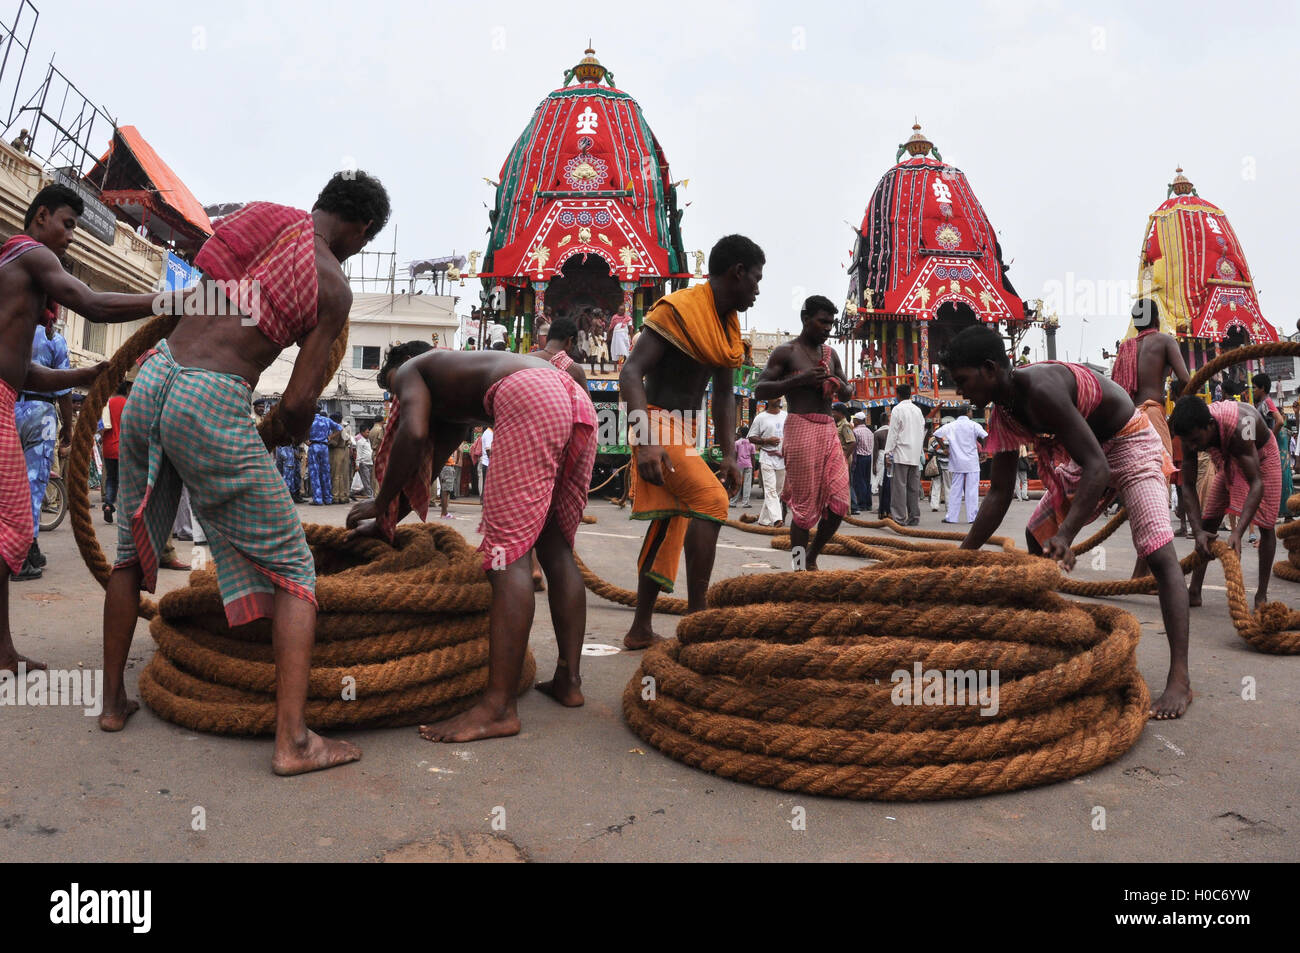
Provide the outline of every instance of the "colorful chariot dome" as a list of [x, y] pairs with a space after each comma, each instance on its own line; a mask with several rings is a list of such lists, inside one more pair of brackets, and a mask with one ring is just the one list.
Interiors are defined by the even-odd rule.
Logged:
[[874, 311], [878, 316], [930, 320], [948, 302], [966, 307], [983, 322], [1025, 321], [1025, 307], [1008, 280], [995, 231], [962, 171], [942, 161], [939, 151], [917, 124], [910, 138], [899, 146], [895, 165], [884, 174], [872, 195], [861, 226], [850, 268], [849, 300], [859, 308]]
[[[1167, 190], [1167, 198], [1149, 218], [1139, 265], [1139, 297], [1152, 297], [1160, 304], [1162, 330], [1188, 337], [1220, 341], [1236, 327], [1252, 344], [1279, 340], [1276, 329], [1263, 317], [1242, 247], [1223, 210], [1200, 197], [1180, 166]], [[1130, 323], [1129, 336], [1137, 333]]]
[[484, 278], [524, 278], [540, 282], [558, 276], [573, 257], [596, 256], [608, 263], [610, 274], [623, 281], [686, 276], [686, 262], [681, 238], [675, 185], [670, 180], [668, 163], [639, 106], [629, 94], [615, 87], [613, 76], [588, 48], [583, 59], [565, 74], [564, 84], [543, 99], [502, 165], [483, 272]]

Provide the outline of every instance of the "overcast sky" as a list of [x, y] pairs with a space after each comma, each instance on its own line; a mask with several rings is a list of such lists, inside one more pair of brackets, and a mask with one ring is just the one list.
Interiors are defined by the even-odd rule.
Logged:
[[[1205, 3], [709, 3], [599, 4], [352, 2], [36, 2], [41, 14], [20, 100], [36, 87], [52, 54], [63, 72], [121, 123], [135, 125], [203, 203], [265, 199], [308, 208], [327, 177], [350, 160], [383, 179], [394, 201], [394, 218], [372, 247], [397, 250], [398, 262], [484, 248], [492, 179], [540, 100], [582, 56], [589, 37], [620, 87], [637, 98], [678, 179], [689, 177], [683, 226], [686, 249], [707, 248], [721, 235], [738, 230], [762, 244], [769, 260], [750, 327], [793, 331], [801, 298], [815, 292], [843, 302], [852, 231], [916, 116], [946, 159], [963, 170], [997, 230], [1018, 292], [1032, 298], [1072, 281], [1076, 296], [1101, 291], [1089, 314], [1085, 299], [1063, 302], [1062, 355], [1098, 357], [1122, 332], [1147, 216], [1160, 202], [1179, 162], [1202, 196], [1225, 209], [1245, 248], [1267, 318], [1290, 332], [1298, 315], [1282, 291], [1288, 251], [1277, 242], [1297, 229], [1295, 182], [1300, 166], [1296, 81], [1287, 78], [1299, 40], [1297, 5]], [[0, 0], [0, 14], [9, 23], [17, 0]], [[461, 311], [479, 291], [467, 282]]]

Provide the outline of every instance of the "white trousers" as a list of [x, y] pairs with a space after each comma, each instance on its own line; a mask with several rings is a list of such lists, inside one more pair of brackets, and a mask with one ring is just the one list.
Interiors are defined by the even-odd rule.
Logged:
[[782, 519], [780, 496], [784, 486], [786, 471], [783, 467], [779, 469], [766, 466], [760, 466], [764, 498], [763, 503], [763, 508], [758, 521], [760, 525], [772, 525]]
[[931, 478], [931, 486], [930, 501], [932, 510], [937, 510], [941, 503], [946, 503], [949, 496], [952, 476], [950, 471], [945, 467], [941, 467], [939, 477]]
[[963, 501], [966, 503], [967, 515], [967, 522], [974, 522], [979, 506], [979, 482], [980, 476], [978, 470], [969, 472], [952, 472], [951, 477], [951, 486], [949, 492], [947, 517], [948, 522], [958, 522]]

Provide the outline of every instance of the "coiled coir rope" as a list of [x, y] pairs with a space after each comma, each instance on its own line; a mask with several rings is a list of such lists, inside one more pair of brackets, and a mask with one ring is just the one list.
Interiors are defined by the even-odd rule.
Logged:
[[[892, 800], [918, 800], [979, 795], [1043, 784], [1085, 773], [1122, 755], [1135, 741], [1147, 718], [1150, 697], [1136, 667], [1137, 620], [1117, 608], [1069, 603], [1053, 593], [1061, 574], [1052, 562], [1020, 555], [952, 551], [912, 553], [887, 564], [858, 570], [754, 575], [724, 580], [710, 588], [709, 609], [683, 618], [676, 638], [649, 648], [624, 693], [624, 714], [633, 731], [672, 758], [734, 780], [821, 795]], [[923, 692], [901, 693], [896, 672], [912, 677], [916, 664], [926, 671], [982, 672], [995, 704], [927, 703]]]
[[[320, 728], [404, 725], [437, 720], [469, 707], [486, 683], [489, 589], [479, 555], [454, 531], [443, 525], [419, 524], [399, 526], [393, 547], [375, 540], [348, 541], [346, 528], [304, 525], [317, 567], [317, 627], [308, 692], [307, 721]], [[188, 586], [165, 595], [158, 603], [141, 598], [141, 611], [159, 648], [138, 679], [142, 698], [158, 715], [195, 730], [237, 734], [270, 733], [275, 726], [275, 675], [268, 619], [234, 629], [227, 626], [214, 571], [192, 572]], [[91, 387], [75, 427], [69, 469], [69, 495], [74, 535], [91, 574], [104, 586], [112, 569], [99, 546], [90, 517], [88, 475], [93, 428], [108, 398], [137, 359], [175, 327], [176, 317], [159, 317], [145, 324], [121, 347]], [[272, 443], [289, 439], [274, 408], [259, 427]], [[346, 348], [346, 330], [332, 348], [326, 382], [336, 371]], [[523, 692], [535, 674], [535, 659], [528, 651], [519, 689]]]

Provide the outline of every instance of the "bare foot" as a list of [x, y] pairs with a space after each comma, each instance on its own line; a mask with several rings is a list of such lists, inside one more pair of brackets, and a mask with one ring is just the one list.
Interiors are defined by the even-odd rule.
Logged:
[[585, 701], [581, 688], [581, 677], [572, 674], [568, 666], [557, 663], [552, 681], [540, 682], [534, 686], [537, 690], [551, 697], [562, 705], [568, 707], [581, 707]]
[[1192, 701], [1193, 695], [1189, 682], [1185, 678], [1176, 682], [1172, 675], [1163, 694], [1152, 703], [1149, 713], [1150, 717], [1157, 720], [1175, 719], [1182, 716]]
[[533, 587], [535, 592], [542, 592], [546, 591], [545, 581], [543, 575], [539, 572], [534, 572], [532, 576]]
[[24, 664], [27, 671], [46, 670], [48, 664], [30, 658], [20, 654], [16, 653], [8, 657], [0, 660], [0, 671], [10, 671], [16, 675], [19, 664]]
[[1188, 599], [1189, 607], [1198, 607], [1202, 605], [1202, 597], [1200, 591], [1194, 592], [1189, 590]]
[[632, 651], [642, 650], [658, 642], [665, 640], [648, 627], [643, 628], [635, 626], [626, 634], [624, 641], [625, 649]]
[[1254, 602], [1254, 607], [1255, 611], [1259, 611], [1268, 602], [1267, 593], [1263, 591], [1258, 592]]
[[123, 730], [130, 716], [140, 709], [139, 702], [125, 698], [120, 701], [110, 704], [106, 703], [104, 710], [99, 716], [98, 723], [101, 730], [107, 732], [117, 732]]
[[324, 738], [308, 730], [306, 742], [301, 745], [293, 745], [282, 751], [278, 745], [272, 761], [273, 773], [282, 776], [291, 776], [334, 767], [359, 760], [362, 755], [361, 749], [348, 741]]
[[433, 724], [419, 726], [419, 735], [426, 740], [433, 742], [458, 743], [490, 738], [516, 735], [521, 727], [517, 715], [513, 709], [504, 712], [495, 710], [482, 701], [473, 707], [459, 715]]

